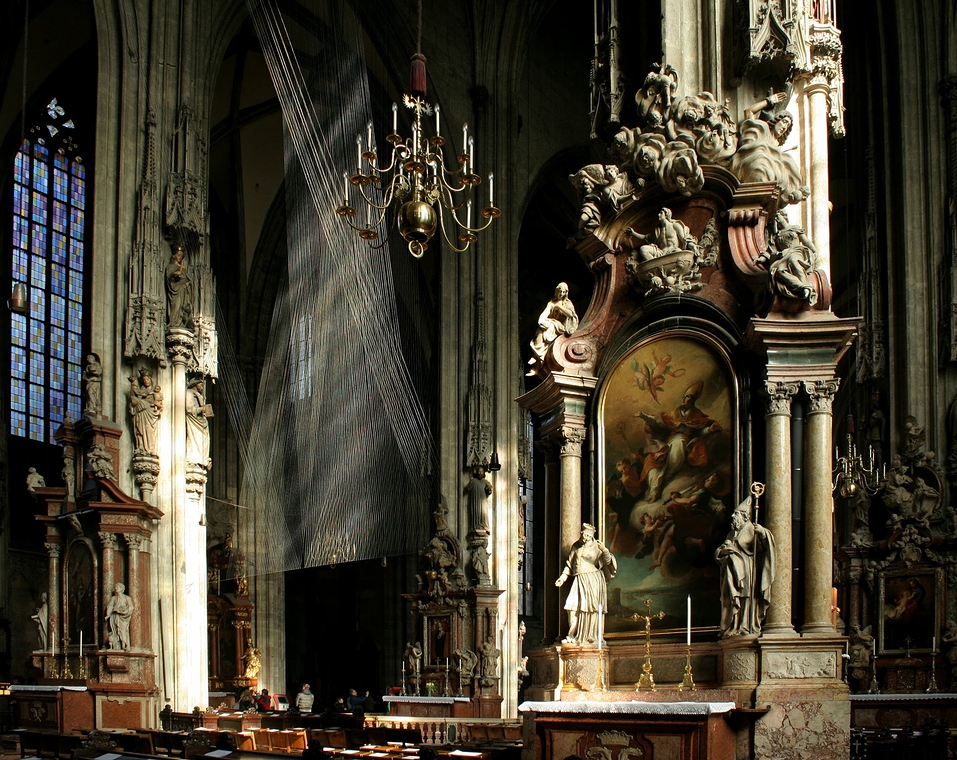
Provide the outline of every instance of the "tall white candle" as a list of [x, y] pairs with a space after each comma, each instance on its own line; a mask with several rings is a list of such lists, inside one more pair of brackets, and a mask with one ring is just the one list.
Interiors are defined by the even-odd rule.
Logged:
[[691, 642], [691, 598], [690, 593], [687, 597], [687, 628], [686, 643], [690, 648]]
[[79, 645], [80, 653], [82, 657], [83, 647], [83, 632], [82, 630], [80, 632]]
[[440, 135], [440, 107], [436, 104], [435, 111], [435, 123], [436, 135]]
[[601, 650], [602, 648], [603, 632], [603, 608], [600, 603], [598, 606], [598, 649]]
[[936, 637], [935, 635], [932, 639], [932, 654], [936, 653]]
[[362, 169], [362, 138], [361, 134], [359, 134], [356, 141], [357, 143], [357, 165], [360, 174]]
[[466, 121], [463, 125], [463, 153], [467, 152], [468, 140], [468, 125]]
[[53, 659], [55, 660], [56, 652], [56, 631], [54, 628], [51, 632], [51, 654]]
[[392, 128], [393, 134], [397, 134], [397, 104], [393, 102], [392, 107], [393, 123]]

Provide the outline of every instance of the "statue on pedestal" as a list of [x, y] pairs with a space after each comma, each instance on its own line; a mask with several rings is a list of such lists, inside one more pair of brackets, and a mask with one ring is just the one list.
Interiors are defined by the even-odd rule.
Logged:
[[130, 623], [135, 607], [132, 598], [125, 594], [125, 584], [116, 582], [113, 593], [106, 608], [106, 618], [108, 622], [108, 638], [111, 650], [130, 650]]
[[83, 414], [92, 418], [98, 418], [102, 411], [102, 395], [101, 391], [103, 370], [97, 355], [92, 353], [87, 356], [86, 365], [83, 371], [85, 398], [83, 410]]
[[36, 488], [43, 488], [46, 486], [44, 477], [40, 475], [35, 467], [29, 467], [26, 479], [27, 490], [31, 493], [35, 493]]
[[212, 406], [205, 401], [205, 386], [204, 381], [201, 377], [189, 383], [187, 387], [186, 406], [187, 452], [187, 463], [204, 467], [208, 469], [211, 463], [209, 455], [209, 427], [208, 418], [213, 416]]
[[732, 527], [724, 543], [716, 550], [715, 557], [720, 567], [721, 604], [722, 608], [720, 627], [722, 637], [759, 634], [770, 600], [770, 591], [774, 575], [774, 546], [772, 534], [766, 528], [751, 521], [752, 496], [748, 496], [736, 509], [732, 516]]
[[556, 287], [553, 299], [549, 301], [539, 318], [536, 334], [530, 344], [533, 354], [532, 358], [527, 363], [532, 366], [526, 375], [533, 376], [540, 373], [546, 352], [551, 345], [561, 335], [571, 335], [578, 328], [579, 320], [573, 302], [568, 298], [569, 292], [568, 285], [563, 282]]
[[167, 299], [167, 322], [169, 328], [190, 328], [189, 320], [192, 315], [192, 282], [187, 269], [184, 252], [181, 246], [176, 246], [168, 263], [165, 272]]
[[468, 504], [470, 525], [471, 531], [489, 533], [488, 500], [494, 490], [486, 477], [485, 467], [481, 466], [476, 467], [465, 489]]
[[482, 673], [481, 684], [484, 686], [493, 686], [498, 673], [498, 661], [501, 655], [501, 650], [496, 647], [494, 637], [490, 635], [479, 648], [482, 658]]
[[599, 541], [595, 539], [596, 528], [586, 522], [581, 529], [581, 538], [573, 544], [562, 574], [554, 583], [559, 588], [572, 576], [573, 582], [564, 606], [569, 618], [569, 631], [562, 643], [581, 645], [594, 645], [598, 642], [601, 628], [599, 621], [599, 610], [603, 615], [607, 610], [607, 580], [617, 575], [617, 562], [613, 554]]
[[43, 592], [40, 596], [40, 604], [37, 608], [35, 614], [30, 617], [37, 623], [38, 629], [38, 650], [46, 650], [48, 643], [48, 624], [49, 620], [48, 597], [47, 593]]
[[130, 376], [129, 410], [132, 420], [135, 450], [153, 455], [157, 455], [157, 429], [164, 402], [162, 391], [158, 385], [154, 385], [152, 374], [147, 368], [141, 368], [138, 373], [139, 377]]

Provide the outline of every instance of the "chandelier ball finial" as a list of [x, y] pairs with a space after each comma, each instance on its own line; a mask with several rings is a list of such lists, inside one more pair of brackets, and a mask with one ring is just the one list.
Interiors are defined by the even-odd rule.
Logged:
[[434, 208], [429, 204], [423, 201], [408, 201], [401, 206], [398, 216], [398, 227], [401, 235], [408, 242], [424, 243], [431, 239], [437, 228], [437, 217]]

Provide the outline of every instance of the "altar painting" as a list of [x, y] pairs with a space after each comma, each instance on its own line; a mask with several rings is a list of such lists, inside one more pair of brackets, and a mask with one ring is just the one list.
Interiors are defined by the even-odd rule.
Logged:
[[687, 596], [692, 595], [692, 625], [696, 628], [715, 628], [720, 618], [720, 600], [714, 552], [727, 535], [735, 502], [737, 386], [725, 355], [716, 346], [690, 334], [649, 339], [632, 349], [612, 370], [602, 387], [599, 404], [599, 442], [600, 502], [603, 506], [601, 536], [618, 560], [618, 576], [610, 581], [607, 633], [638, 631], [633, 613], [646, 611], [645, 600], [652, 599], [653, 611], [666, 613], [658, 629], [685, 628]]

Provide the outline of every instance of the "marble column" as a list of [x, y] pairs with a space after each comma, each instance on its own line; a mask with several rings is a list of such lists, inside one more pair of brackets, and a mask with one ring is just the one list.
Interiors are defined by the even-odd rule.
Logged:
[[[558, 452], [560, 448], [554, 436], [548, 436], [536, 443], [537, 450], [543, 455], [544, 463], [544, 527], [543, 545], [544, 549], [544, 570], [546, 587], [561, 573], [561, 564], [565, 560], [560, 556], [559, 521], [550, 516], [559, 514], [560, 504], [560, 476]], [[543, 600], [543, 643], [551, 643], [560, 637], [561, 615], [558, 594], [545, 593]]]
[[839, 384], [837, 379], [818, 381], [804, 381], [804, 389], [809, 399], [806, 427], [805, 450], [805, 555], [804, 559], [805, 611], [802, 633], [812, 635], [836, 635], [832, 619], [833, 508], [832, 487], [832, 403]]
[[798, 383], [766, 381], [765, 386], [768, 409], [766, 416], [767, 476], [765, 526], [774, 537], [777, 569], [771, 591], [771, 598], [763, 629], [763, 635], [793, 635], [792, 614], [792, 540], [791, 417], [791, 402], [798, 389]]
[[56, 645], [62, 648], [63, 641], [59, 626], [61, 615], [60, 570], [60, 560], [61, 544], [57, 542], [48, 542], [44, 544], [48, 554], [48, 624], [47, 633], [48, 649], [52, 649], [55, 640]]
[[142, 536], [135, 534], [123, 534], [128, 548], [128, 574], [127, 593], [132, 599], [135, 606], [133, 615], [130, 621], [130, 648], [143, 647], [145, 643], [143, 638], [141, 621], [143, 614], [143, 595], [141, 586], [139, 549], [142, 542]]
[[819, 267], [830, 275], [829, 223], [830, 211], [829, 189], [828, 120], [830, 87], [827, 82], [816, 77], [803, 89], [808, 101], [809, 134], [809, 185], [813, 190], [808, 202], [811, 214], [810, 234], [819, 257]]
[[581, 467], [582, 445], [585, 439], [586, 429], [569, 425], [563, 425], [560, 430], [561, 492], [561, 508], [560, 515], [561, 533], [560, 538], [561, 554], [563, 558], [567, 557], [574, 542], [579, 538], [582, 523], [581, 504]]
[[[116, 534], [110, 531], [100, 531], [98, 535], [102, 546], [102, 566], [101, 573], [103, 593], [102, 598], [105, 604], [113, 592], [113, 586], [117, 581], [115, 575], [115, 552], [117, 548], [117, 539]], [[102, 611], [98, 614], [103, 614]]]

